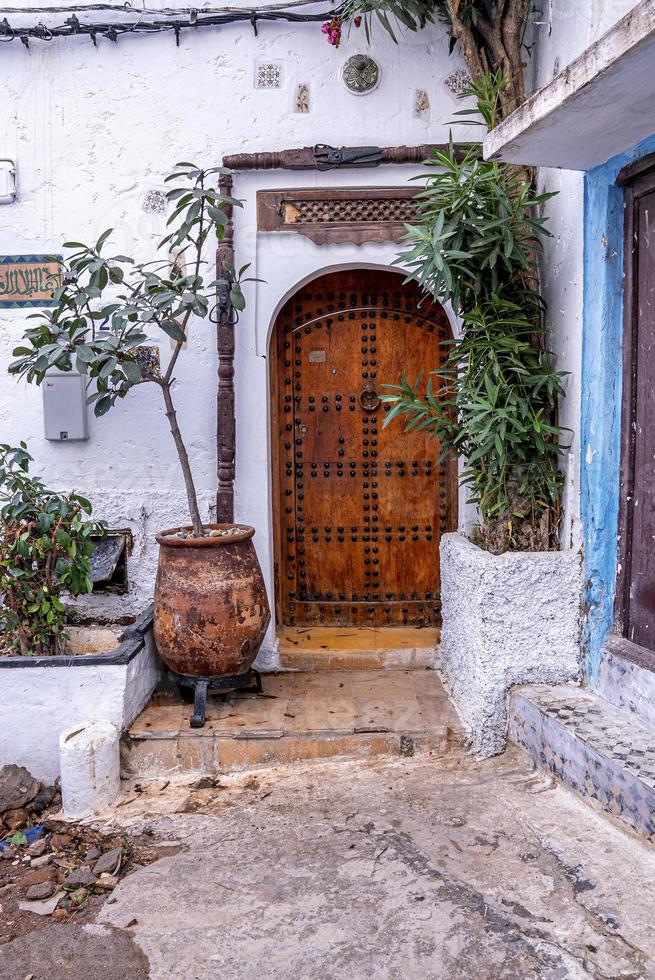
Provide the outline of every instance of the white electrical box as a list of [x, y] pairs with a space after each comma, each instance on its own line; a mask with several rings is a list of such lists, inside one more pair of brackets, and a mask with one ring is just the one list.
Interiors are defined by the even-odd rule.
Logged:
[[88, 438], [86, 394], [86, 379], [78, 373], [49, 372], [42, 384], [45, 439], [60, 441], [73, 440], [84, 440]]
[[14, 161], [9, 159], [0, 159], [0, 205], [11, 204], [15, 201], [17, 195], [16, 176], [16, 165]]

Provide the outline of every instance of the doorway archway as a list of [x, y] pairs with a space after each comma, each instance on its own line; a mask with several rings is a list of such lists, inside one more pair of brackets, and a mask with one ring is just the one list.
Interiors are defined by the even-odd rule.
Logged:
[[404, 371], [412, 381], [439, 368], [447, 354], [441, 343], [453, 336], [444, 308], [423, 298], [415, 283], [404, 284], [402, 274], [385, 270], [353, 269], [322, 275], [306, 284], [287, 300], [276, 319], [269, 350], [271, 378], [276, 595], [278, 625], [370, 626], [401, 625], [430, 626], [440, 623], [439, 544], [441, 534], [457, 527], [457, 477], [455, 460], [439, 461], [440, 451], [437, 441], [423, 432], [404, 433], [402, 423], [383, 428], [386, 407], [379, 401], [385, 384], [397, 383]]

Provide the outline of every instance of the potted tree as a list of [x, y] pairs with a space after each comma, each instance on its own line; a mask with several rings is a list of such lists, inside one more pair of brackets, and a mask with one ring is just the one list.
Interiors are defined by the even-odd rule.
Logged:
[[[195, 685], [195, 678], [225, 678], [237, 684], [247, 676], [261, 644], [270, 616], [264, 583], [252, 542], [254, 528], [243, 525], [214, 525], [202, 520], [189, 454], [177, 418], [175, 406], [175, 367], [187, 338], [187, 329], [192, 318], [210, 319], [218, 289], [220, 301], [238, 311], [245, 307], [241, 285], [247, 266], [238, 272], [224, 263], [221, 279], [205, 278], [205, 252], [211, 240], [220, 241], [225, 235], [231, 208], [241, 203], [223, 194], [216, 184], [224, 168], [203, 169], [181, 162], [165, 180], [172, 185], [166, 196], [173, 207], [167, 224], [171, 229], [158, 247], [171, 254], [160, 260], [141, 264], [124, 255], [105, 253], [111, 229], [90, 246], [77, 242], [64, 243], [69, 255], [62, 262], [62, 284], [54, 293], [54, 306], [35, 315], [37, 323], [27, 329], [9, 371], [39, 385], [50, 371], [77, 371], [89, 377], [89, 400], [97, 416], [103, 416], [136, 385], [146, 383], [159, 392], [183, 476], [190, 522], [187, 526], [163, 530], [157, 535], [160, 555], [155, 592], [155, 637], [161, 657], [181, 679]], [[153, 330], [173, 340], [172, 354], [165, 368], [150, 362], [151, 349], [144, 345]]]
[[[384, 399], [391, 405], [385, 425], [402, 416], [408, 429], [429, 430], [439, 441], [442, 453], [455, 453], [464, 463], [459, 476], [480, 516], [470, 539], [461, 534], [445, 534], [441, 541], [442, 659], [444, 674], [453, 697], [470, 730], [474, 751], [483, 756], [503, 750], [507, 735], [507, 692], [514, 683], [561, 682], [577, 677], [579, 670], [581, 563], [579, 553], [559, 550], [558, 532], [562, 478], [558, 463], [565, 448], [563, 431], [557, 423], [558, 399], [564, 395], [562, 377], [545, 345], [544, 302], [539, 291], [537, 255], [547, 228], [539, 213], [551, 195], [533, 193], [531, 174], [524, 169], [484, 160], [478, 145], [459, 156], [451, 143], [449, 151], [433, 155], [419, 200], [419, 221], [408, 228], [408, 247], [398, 259], [429, 295], [451, 302], [461, 321], [461, 334], [453, 343], [436, 385], [403, 378]], [[474, 96], [485, 125], [495, 126], [507, 83], [500, 69], [495, 75], [483, 75], [463, 96]]]

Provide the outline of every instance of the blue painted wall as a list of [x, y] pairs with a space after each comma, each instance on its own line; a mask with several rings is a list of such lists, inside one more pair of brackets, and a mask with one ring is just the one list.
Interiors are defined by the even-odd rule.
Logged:
[[584, 534], [585, 602], [587, 611], [584, 638], [587, 674], [592, 681], [597, 676], [603, 642], [612, 625], [617, 562], [618, 509], [619, 497], [623, 314], [623, 191], [616, 186], [617, 173], [628, 163], [655, 150], [654, 136], [588, 173], [585, 180], [584, 293], [582, 365], [581, 452], [581, 514]]

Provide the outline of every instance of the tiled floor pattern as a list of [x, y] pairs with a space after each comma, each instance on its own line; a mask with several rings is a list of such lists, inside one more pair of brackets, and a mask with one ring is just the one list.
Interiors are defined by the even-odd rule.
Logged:
[[[625, 644], [629, 649], [633, 646], [623, 640], [611, 638], [606, 644], [601, 661], [595, 688], [600, 695], [614, 704], [618, 708], [636, 717], [637, 721], [649, 728], [655, 728], [655, 672], [649, 663], [651, 655], [645, 653], [641, 659], [633, 660], [624, 655], [621, 644]], [[641, 652], [641, 648], [634, 646], [634, 650]]]
[[554, 773], [565, 783], [599, 807], [626, 823], [634, 830], [655, 842], [655, 733], [642, 725], [635, 717], [619, 710], [590, 690], [562, 687], [534, 687], [518, 689], [512, 697], [510, 732], [512, 739], [529, 753], [538, 765]]
[[189, 728], [190, 705], [169, 696], [153, 699], [131, 727], [123, 745], [123, 768], [131, 773], [195, 770], [218, 772], [299, 760], [340, 756], [358, 758], [376, 755], [408, 755], [427, 751], [437, 756], [464, 745], [461, 725], [434, 671], [367, 671], [265, 674], [263, 695], [235, 694], [226, 701], [208, 699], [207, 722], [203, 729]]

